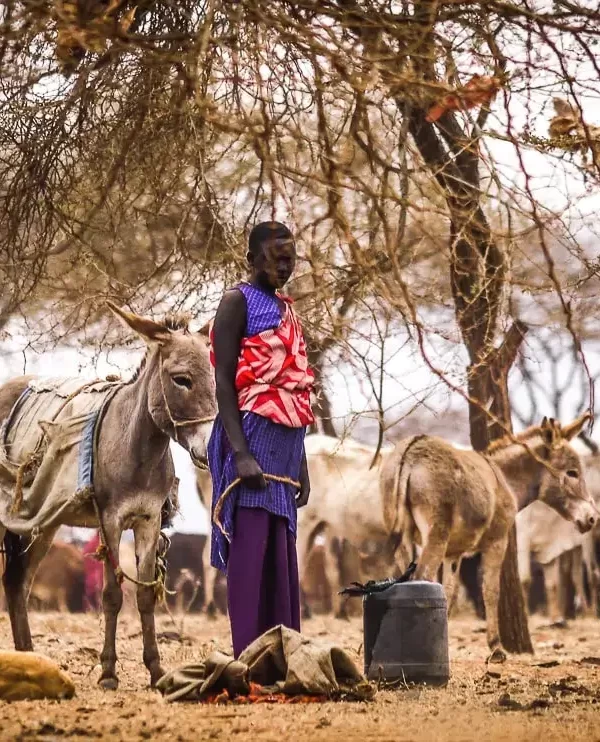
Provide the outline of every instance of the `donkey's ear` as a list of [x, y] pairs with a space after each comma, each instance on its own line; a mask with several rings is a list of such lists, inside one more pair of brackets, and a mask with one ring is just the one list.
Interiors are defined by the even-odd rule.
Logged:
[[544, 441], [549, 448], [556, 446], [560, 442], [561, 432], [560, 427], [553, 418], [544, 417], [540, 427]]
[[588, 411], [571, 423], [561, 428], [562, 437], [567, 440], [571, 440], [579, 434], [585, 425], [592, 417], [591, 413]]
[[209, 338], [211, 323], [211, 321], [209, 321], [203, 325], [198, 331], [198, 334], [206, 338]]
[[166, 327], [152, 320], [121, 309], [110, 301], [106, 301], [107, 305], [116, 316], [128, 327], [132, 329], [148, 342], [153, 342], [164, 343], [168, 341], [171, 333]]

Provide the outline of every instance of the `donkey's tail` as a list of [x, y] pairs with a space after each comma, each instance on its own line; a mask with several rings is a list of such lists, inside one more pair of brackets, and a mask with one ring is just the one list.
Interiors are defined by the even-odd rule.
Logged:
[[382, 469], [380, 477], [380, 485], [383, 501], [383, 508], [384, 524], [392, 540], [399, 546], [401, 542], [405, 525], [405, 517], [408, 505], [407, 500], [411, 467], [407, 463], [407, 456], [413, 445], [426, 437], [425, 435], [417, 435], [408, 438], [399, 444], [393, 453], [386, 461]]

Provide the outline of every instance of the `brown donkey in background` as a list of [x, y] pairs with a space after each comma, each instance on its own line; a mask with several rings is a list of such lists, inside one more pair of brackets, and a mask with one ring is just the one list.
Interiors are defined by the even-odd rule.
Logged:
[[420, 544], [423, 548], [414, 579], [434, 581], [443, 560], [459, 563], [454, 571], [456, 575], [462, 555], [481, 552], [483, 568], [483, 595], [487, 619], [487, 638], [492, 661], [503, 661], [506, 657], [499, 638], [498, 609], [501, 570], [508, 542], [508, 537], [517, 512], [535, 499], [545, 502], [563, 517], [573, 522], [582, 533], [592, 529], [599, 514], [586, 488], [580, 457], [569, 443], [581, 430], [589, 416], [585, 415], [565, 427], [545, 418], [540, 426], [533, 427], [516, 436], [517, 443], [508, 436], [496, 441], [483, 453], [456, 448], [438, 437], [416, 436], [401, 440], [382, 465], [380, 480], [385, 525], [389, 534], [400, 538], [403, 560], [411, 554], [413, 543]]

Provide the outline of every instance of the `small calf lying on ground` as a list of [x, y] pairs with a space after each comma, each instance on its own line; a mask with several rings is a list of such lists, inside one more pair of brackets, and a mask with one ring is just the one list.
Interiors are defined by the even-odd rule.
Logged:
[[50, 699], [60, 700], [72, 698], [75, 694], [75, 687], [71, 678], [49, 659], [41, 655], [31, 652], [6, 651], [0, 653], [0, 699], [6, 701]]

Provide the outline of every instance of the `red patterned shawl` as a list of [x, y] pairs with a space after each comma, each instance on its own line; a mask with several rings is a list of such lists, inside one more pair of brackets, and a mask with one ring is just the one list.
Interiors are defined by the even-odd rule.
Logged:
[[[310, 397], [314, 384], [314, 375], [308, 364], [305, 341], [300, 323], [289, 298], [278, 294], [286, 304], [286, 311], [279, 327], [267, 330], [242, 340], [236, 376], [236, 385], [240, 410], [252, 412], [288, 427], [304, 427], [315, 421], [311, 408]], [[215, 365], [212, 347], [213, 330], [212, 325], [210, 330], [211, 348], [211, 364]]]

